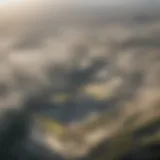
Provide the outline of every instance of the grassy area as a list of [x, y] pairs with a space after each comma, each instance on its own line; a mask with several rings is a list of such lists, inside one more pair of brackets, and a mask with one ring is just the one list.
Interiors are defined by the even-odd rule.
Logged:
[[[101, 115], [90, 121], [87, 121], [78, 126], [73, 130], [53, 120], [46, 117], [40, 116], [36, 116], [36, 120], [41, 124], [42, 128], [50, 135], [60, 140], [61, 138], [65, 137], [69, 141], [73, 142], [74, 140], [76, 144], [80, 143], [73, 137], [78, 137], [78, 139], [85, 138], [94, 132], [95, 132], [104, 127], [106, 131], [111, 129], [112, 125], [117, 125], [117, 128], [113, 134], [112, 133], [106, 138], [101, 140], [98, 144], [88, 150], [86, 154], [87, 159], [98, 160], [116, 160], [125, 155], [136, 148], [138, 148], [156, 143], [160, 143], [160, 116], [155, 116], [151, 117], [141, 122], [141, 118], [143, 119], [141, 113], [130, 116], [126, 116], [121, 126], [120, 120], [122, 115], [117, 113], [117, 117], [115, 118], [117, 112], [119, 113], [118, 110], [114, 113], [105, 113]], [[73, 148], [73, 150], [81, 150], [81, 148]], [[62, 146], [66, 143], [62, 141]], [[88, 145], [84, 143], [81, 147], [86, 145]], [[143, 115], [146, 112], [144, 111]]]

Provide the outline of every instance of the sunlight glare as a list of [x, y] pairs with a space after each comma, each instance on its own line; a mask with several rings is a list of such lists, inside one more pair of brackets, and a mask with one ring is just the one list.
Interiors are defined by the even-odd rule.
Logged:
[[0, 0], [0, 5], [6, 5], [11, 3], [15, 3], [23, 1], [24, 0]]

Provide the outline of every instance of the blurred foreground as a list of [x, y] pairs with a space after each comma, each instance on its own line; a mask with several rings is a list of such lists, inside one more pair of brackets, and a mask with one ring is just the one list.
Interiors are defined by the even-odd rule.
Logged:
[[[19, 132], [19, 128], [24, 128], [19, 121], [29, 116], [31, 119], [31, 125], [29, 122], [29, 132], [23, 143], [17, 143], [20, 139], [15, 140], [16, 146], [13, 152], [18, 148], [22, 149], [20, 159], [35, 160], [65, 159], [96, 160], [126, 160], [137, 159], [139, 160], [160, 159], [160, 55], [159, 51], [160, 47], [160, 13], [155, 11], [150, 15], [137, 12], [113, 16], [108, 16], [107, 12], [103, 11], [95, 12], [88, 10], [84, 10], [85, 16], [78, 9], [67, 12], [68, 17], [63, 16], [53, 21], [55, 25], [53, 36], [48, 38], [43, 48], [39, 52], [33, 47], [36, 47], [33, 37], [37, 39], [38, 34], [33, 35], [29, 34], [33, 38], [29, 39], [22, 37], [12, 45], [14, 52], [10, 50], [5, 50], [8, 54], [2, 54], [0, 70], [0, 99], [1, 115], [7, 109], [15, 108], [15, 111], [25, 107], [24, 112], [27, 116], [13, 117], [11, 121], [1, 125], [0, 138], [0, 152], [3, 148], [2, 142], [5, 136], [9, 144]], [[9, 131], [16, 133], [8, 139]], [[12, 126], [12, 129], [8, 129], [7, 126]], [[15, 117], [18, 119], [14, 122]]]

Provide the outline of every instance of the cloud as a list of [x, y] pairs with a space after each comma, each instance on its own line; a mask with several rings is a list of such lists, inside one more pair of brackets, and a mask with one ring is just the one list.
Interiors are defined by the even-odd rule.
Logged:
[[[58, 83], [56, 77], [51, 77], [48, 73], [49, 69], [54, 69], [56, 63], [62, 63], [66, 65], [67, 70], [69, 67], [69, 60], [73, 53], [76, 46], [81, 44], [85, 46], [90, 45], [89, 51], [92, 52], [107, 54], [106, 51], [110, 52], [110, 46], [116, 42], [124, 39], [130, 35], [127, 29], [122, 26], [109, 26], [110, 28], [106, 31], [100, 28], [95, 33], [91, 26], [88, 30], [82, 25], [74, 27], [71, 20], [69, 28], [66, 23], [71, 15], [68, 10], [74, 5], [78, 4], [78, 1], [70, 0], [26, 0], [9, 3], [5, 5], [0, 5], [0, 81], [0, 108], [21, 107], [27, 98], [45, 92]], [[103, 40], [103, 39], [107, 38], [104, 46]], [[95, 38], [92, 38], [91, 34], [95, 34]], [[100, 40], [96, 34], [101, 35]], [[89, 38], [91, 44], [87, 44]], [[77, 23], [78, 19], [75, 19], [75, 24]], [[105, 34], [109, 36], [106, 38]]]
[[[50, 36], [52, 40], [53, 33], [55, 33], [53, 21], [57, 18], [54, 18], [69, 6], [70, 1], [58, 0], [60, 1], [40, 0], [25, 0], [23, 1], [9, 1], [11, 2], [4, 5], [0, 5], [0, 12], [1, 10], [0, 19], [0, 49], [1, 47], [0, 54], [0, 108], [17, 107], [24, 103], [25, 99], [31, 95], [40, 92], [44, 88], [50, 85], [50, 80], [48, 78], [47, 72], [45, 71], [49, 66], [53, 67], [57, 59], [56, 50], [50, 50], [54, 48], [50, 46], [53, 44], [48, 42]], [[49, 61], [49, 56], [51, 58]]]

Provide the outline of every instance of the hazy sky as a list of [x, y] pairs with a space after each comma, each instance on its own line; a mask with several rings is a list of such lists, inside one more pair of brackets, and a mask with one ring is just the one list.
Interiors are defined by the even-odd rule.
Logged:
[[[59, 4], [65, 3], [65, 4], [70, 2], [70, 3], [74, 4], [73, 3], [85, 5], [124, 5], [138, 3], [143, 1], [145, 4], [145, 2], [147, 3], [151, 1], [149, 0], [150, 1], [146, 0], [86, 0], [88, 1], [84, 0], [50, 0], [50, 3]], [[32, 0], [0, 0], [1, 5], [2, 4], [17, 3], [34, 3], [36, 1], [36, 3], [42, 3], [42, 1], [45, 3], [47, 3], [48, 0], [44, 1], [45, 0], [40, 0], [38, 1], [34, 0], [30, 1]], [[152, 2], [156, 2], [157, 1], [158, 3], [158, 0], [152, 0]]]
[[137, 0], [86, 0], [88, 1], [84, 0], [79, 1], [81, 0], [79, 0], [78, 4], [79, 3], [80, 3], [84, 5], [125, 5], [129, 3], [133, 3]]

